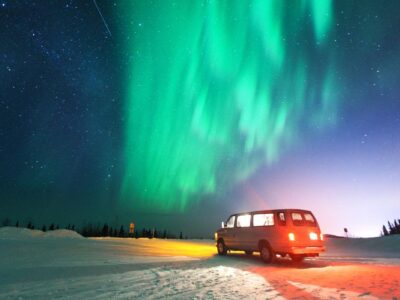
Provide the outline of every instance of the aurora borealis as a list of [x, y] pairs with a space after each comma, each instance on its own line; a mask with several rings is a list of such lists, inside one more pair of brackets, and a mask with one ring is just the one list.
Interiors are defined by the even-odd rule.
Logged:
[[341, 234], [344, 226], [355, 236], [377, 235], [385, 221], [400, 218], [400, 55], [400, 1], [391, 0], [382, 5], [375, 1], [320, 0], [222, 1], [81, 1], [73, 0], [53, 1], [1, 0], [0, 10], [0, 217], [22, 221], [75, 223], [108, 221], [118, 223], [134, 221], [141, 226], [153, 226], [207, 236], [232, 212], [269, 208], [295, 207], [313, 210], [325, 232]]
[[[199, 1], [160, 2], [147, 12], [151, 24], [144, 23], [137, 29], [137, 23], [129, 23], [126, 30], [141, 30], [136, 38], [125, 41], [130, 52], [137, 53], [132, 60], [126, 107], [128, 120], [126, 130], [127, 145], [125, 153], [127, 173], [125, 177], [123, 191], [126, 199], [137, 197], [144, 203], [166, 209], [183, 209], [193, 196], [225, 189], [247, 178], [260, 166], [276, 162], [284, 149], [297, 143], [302, 137], [303, 131], [319, 130], [335, 124], [339, 101], [335, 93], [335, 54], [326, 41], [331, 32], [334, 17], [332, 0], [298, 1], [290, 5], [288, 1]], [[309, 46], [295, 47], [309, 31], [313, 33]], [[135, 17], [135, 11], [140, 8], [135, 4], [128, 9], [123, 7], [125, 14]]]

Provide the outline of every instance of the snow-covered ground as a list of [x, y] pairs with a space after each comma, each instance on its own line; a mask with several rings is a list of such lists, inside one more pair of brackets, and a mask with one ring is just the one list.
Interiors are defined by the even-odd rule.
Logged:
[[374, 258], [400, 258], [400, 235], [393, 235], [389, 236], [372, 238], [336, 238], [326, 239], [325, 244], [327, 248], [327, 252], [324, 254], [325, 256], [354, 257], [361, 258], [359, 257]]
[[151, 299], [289, 299], [296, 298], [309, 299], [393, 299], [400, 296], [400, 236], [395, 236], [371, 239], [330, 239], [325, 242], [328, 250], [321, 258], [311, 259], [299, 264], [283, 259], [271, 265], [262, 264], [257, 255], [249, 257], [239, 253], [234, 253], [225, 257], [217, 257], [213, 241], [199, 240], [120, 239], [116, 238], [86, 239], [71, 231], [59, 230], [45, 233], [26, 229], [5, 227], [0, 229], [0, 299], [50, 299], [57, 298], [80, 299], [128, 299], [132, 298]]

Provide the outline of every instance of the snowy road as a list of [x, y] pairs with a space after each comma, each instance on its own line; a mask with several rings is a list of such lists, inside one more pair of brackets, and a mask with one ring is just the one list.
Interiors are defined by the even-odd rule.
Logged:
[[[152, 299], [168, 298], [175, 299], [343, 299], [400, 299], [400, 260], [396, 251], [385, 253], [385, 259], [379, 257], [379, 246], [369, 247], [370, 253], [362, 253], [364, 258], [357, 257], [354, 251], [359, 245], [336, 245], [344, 242], [335, 242], [331, 245], [332, 252], [321, 258], [306, 261], [299, 265], [283, 259], [271, 265], [262, 264], [257, 255], [249, 257], [237, 252], [224, 258], [216, 256], [213, 241], [187, 241], [135, 239], [102, 239], [98, 240], [62, 237], [24, 237], [10, 238], [10, 231], [2, 236], [0, 228], [0, 299], [50, 299], [57, 298], [80, 299], [127, 299], [131, 298]], [[391, 248], [396, 250], [398, 240], [395, 240]]]

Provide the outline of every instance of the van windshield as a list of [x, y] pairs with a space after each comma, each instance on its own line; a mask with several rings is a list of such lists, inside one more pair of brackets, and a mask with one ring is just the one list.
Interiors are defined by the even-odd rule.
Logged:
[[293, 220], [293, 225], [298, 226], [316, 226], [316, 222], [312, 214], [307, 212], [292, 212], [291, 214], [292, 222]]

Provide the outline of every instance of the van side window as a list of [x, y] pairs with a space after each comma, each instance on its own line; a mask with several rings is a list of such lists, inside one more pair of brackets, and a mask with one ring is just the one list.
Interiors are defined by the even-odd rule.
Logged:
[[227, 222], [226, 225], [227, 228], [233, 228], [234, 226], [235, 220], [235, 216], [231, 216]]
[[250, 227], [250, 225], [251, 215], [247, 214], [245, 215], [239, 215], [237, 218], [237, 227]]
[[267, 214], [254, 214], [253, 217], [253, 226], [273, 226], [274, 224], [274, 215], [271, 213]]
[[286, 221], [285, 214], [284, 212], [279, 212], [278, 215], [278, 224], [284, 226], [286, 225]]

